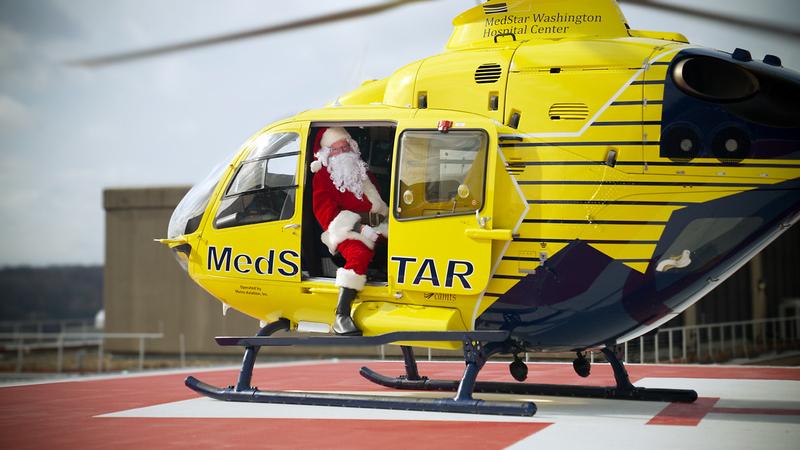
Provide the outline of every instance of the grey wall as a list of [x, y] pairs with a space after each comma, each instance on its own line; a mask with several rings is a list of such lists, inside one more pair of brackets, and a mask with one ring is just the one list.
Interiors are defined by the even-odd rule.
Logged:
[[[163, 322], [164, 339], [146, 341], [146, 351], [176, 353], [180, 350], [180, 333], [185, 335], [186, 353], [241, 353], [240, 349], [218, 347], [213, 338], [219, 335], [253, 335], [260, 329], [259, 321], [231, 309], [223, 316], [221, 303], [192, 281], [173, 256], [169, 247], [153, 240], [157, 238], [166, 238], [168, 223], [173, 211], [190, 187], [156, 188], [105, 189], [103, 202], [106, 213], [106, 239], [104, 285], [104, 307], [106, 314], [106, 332], [157, 332]], [[106, 340], [105, 346], [109, 351], [138, 352], [138, 340], [114, 340]]]

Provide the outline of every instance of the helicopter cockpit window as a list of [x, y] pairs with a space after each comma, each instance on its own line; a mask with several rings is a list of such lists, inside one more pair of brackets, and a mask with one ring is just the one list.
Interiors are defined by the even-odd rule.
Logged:
[[407, 131], [401, 134], [399, 152], [397, 197], [395, 214], [398, 219], [437, 217], [447, 215], [473, 214], [482, 208], [483, 203], [485, 172], [488, 138], [485, 132], [478, 130], [451, 131], [445, 134], [438, 131]]
[[230, 163], [238, 153], [240, 149], [236, 149], [234, 152], [218, 163], [208, 176], [202, 181], [194, 186], [181, 201], [173, 213], [168, 226], [168, 238], [173, 239], [193, 233], [198, 229], [212, 195], [220, 180]]
[[300, 135], [296, 133], [275, 133], [263, 135], [256, 139], [254, 147], [237, 169], [236, 173], [225, 193], [215, 220], [215, 228], [219, 229], [250, 224], [290, 219], [294, 215], [295, 196], [297, 188], [297, 169], [300, 150]]

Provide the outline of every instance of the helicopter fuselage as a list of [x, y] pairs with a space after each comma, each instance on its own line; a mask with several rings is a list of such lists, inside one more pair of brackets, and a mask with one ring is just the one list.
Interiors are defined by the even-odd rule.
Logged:
[[[168, 242], [193, 278], [225, 304], [268, 323], [284, 318], [300, 329], [321, 330], [333, 321], [338, 288], [333, 285], [337, 259], [318, 242], [321, 228], [310, 212], [313, 148], [317, 133], [329, 126], [344, 126], [358, 143], [390, 208], [388, 245], [375, 256], [367, 285], [354, 304], [353, 317], [366, 336], [395, 331], [507, 330], [520, 348], [531, 351], [573, 351], [612, 345], [637, 337], [675, 317], [737, 270], [800, 218], [800, 74], [784, 68], [772, 56], [756, 62], [745, 52], [724, 53], [690, 45], [681, 35], [628, 30], [618, 11], [585, 2], [580, 2], [585, 20], [561, 23], [559, 11], [488, 13], [479, 7], [455, 19], [456, 30], [446, 52], [403, 67], [390, 77], [368, 83], [322, 109], [307, 111], [263, 129], [187, 195], [172, 217]], [[429, 346], [455, 348], [462, 344], [433, 342]]]

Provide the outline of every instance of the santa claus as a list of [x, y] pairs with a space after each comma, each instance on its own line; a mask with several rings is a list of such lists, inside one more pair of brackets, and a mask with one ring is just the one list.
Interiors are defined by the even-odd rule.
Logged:
[[352, 304], [358, 292], [365, 288], [367, 268], [375, 253], [374, 249], [377, 241], [388, 237], [388, 224], [386, 220], [389, 208], [381, 198], [377, 180], [360, 156], [358, 145], [343, 127], [332, 127], [320, 131], [317, 137], [318, 142], [314, 160], [310, 170], [315, 174], [313, 180], [313, 211], [324, 230], [321, 239], [333, 255], [339, 251], [346, 261], [345, 267], [338, 268], [335, 285], [340, 288], [336, 312], [336, 318], [331, 328], [334, 333], [341, 335], [361, 335], [362, 331], [356, 326], [350, 315]]

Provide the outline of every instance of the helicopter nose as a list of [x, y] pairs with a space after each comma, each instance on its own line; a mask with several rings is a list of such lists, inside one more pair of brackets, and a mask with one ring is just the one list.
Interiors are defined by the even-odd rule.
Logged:
[[176, 259], [182, 268], [188, 273], [189, 271], [189, 260], [191, 253], [192, 248], [190, 244], [186, 243], [172, 247], [173, 255]]

